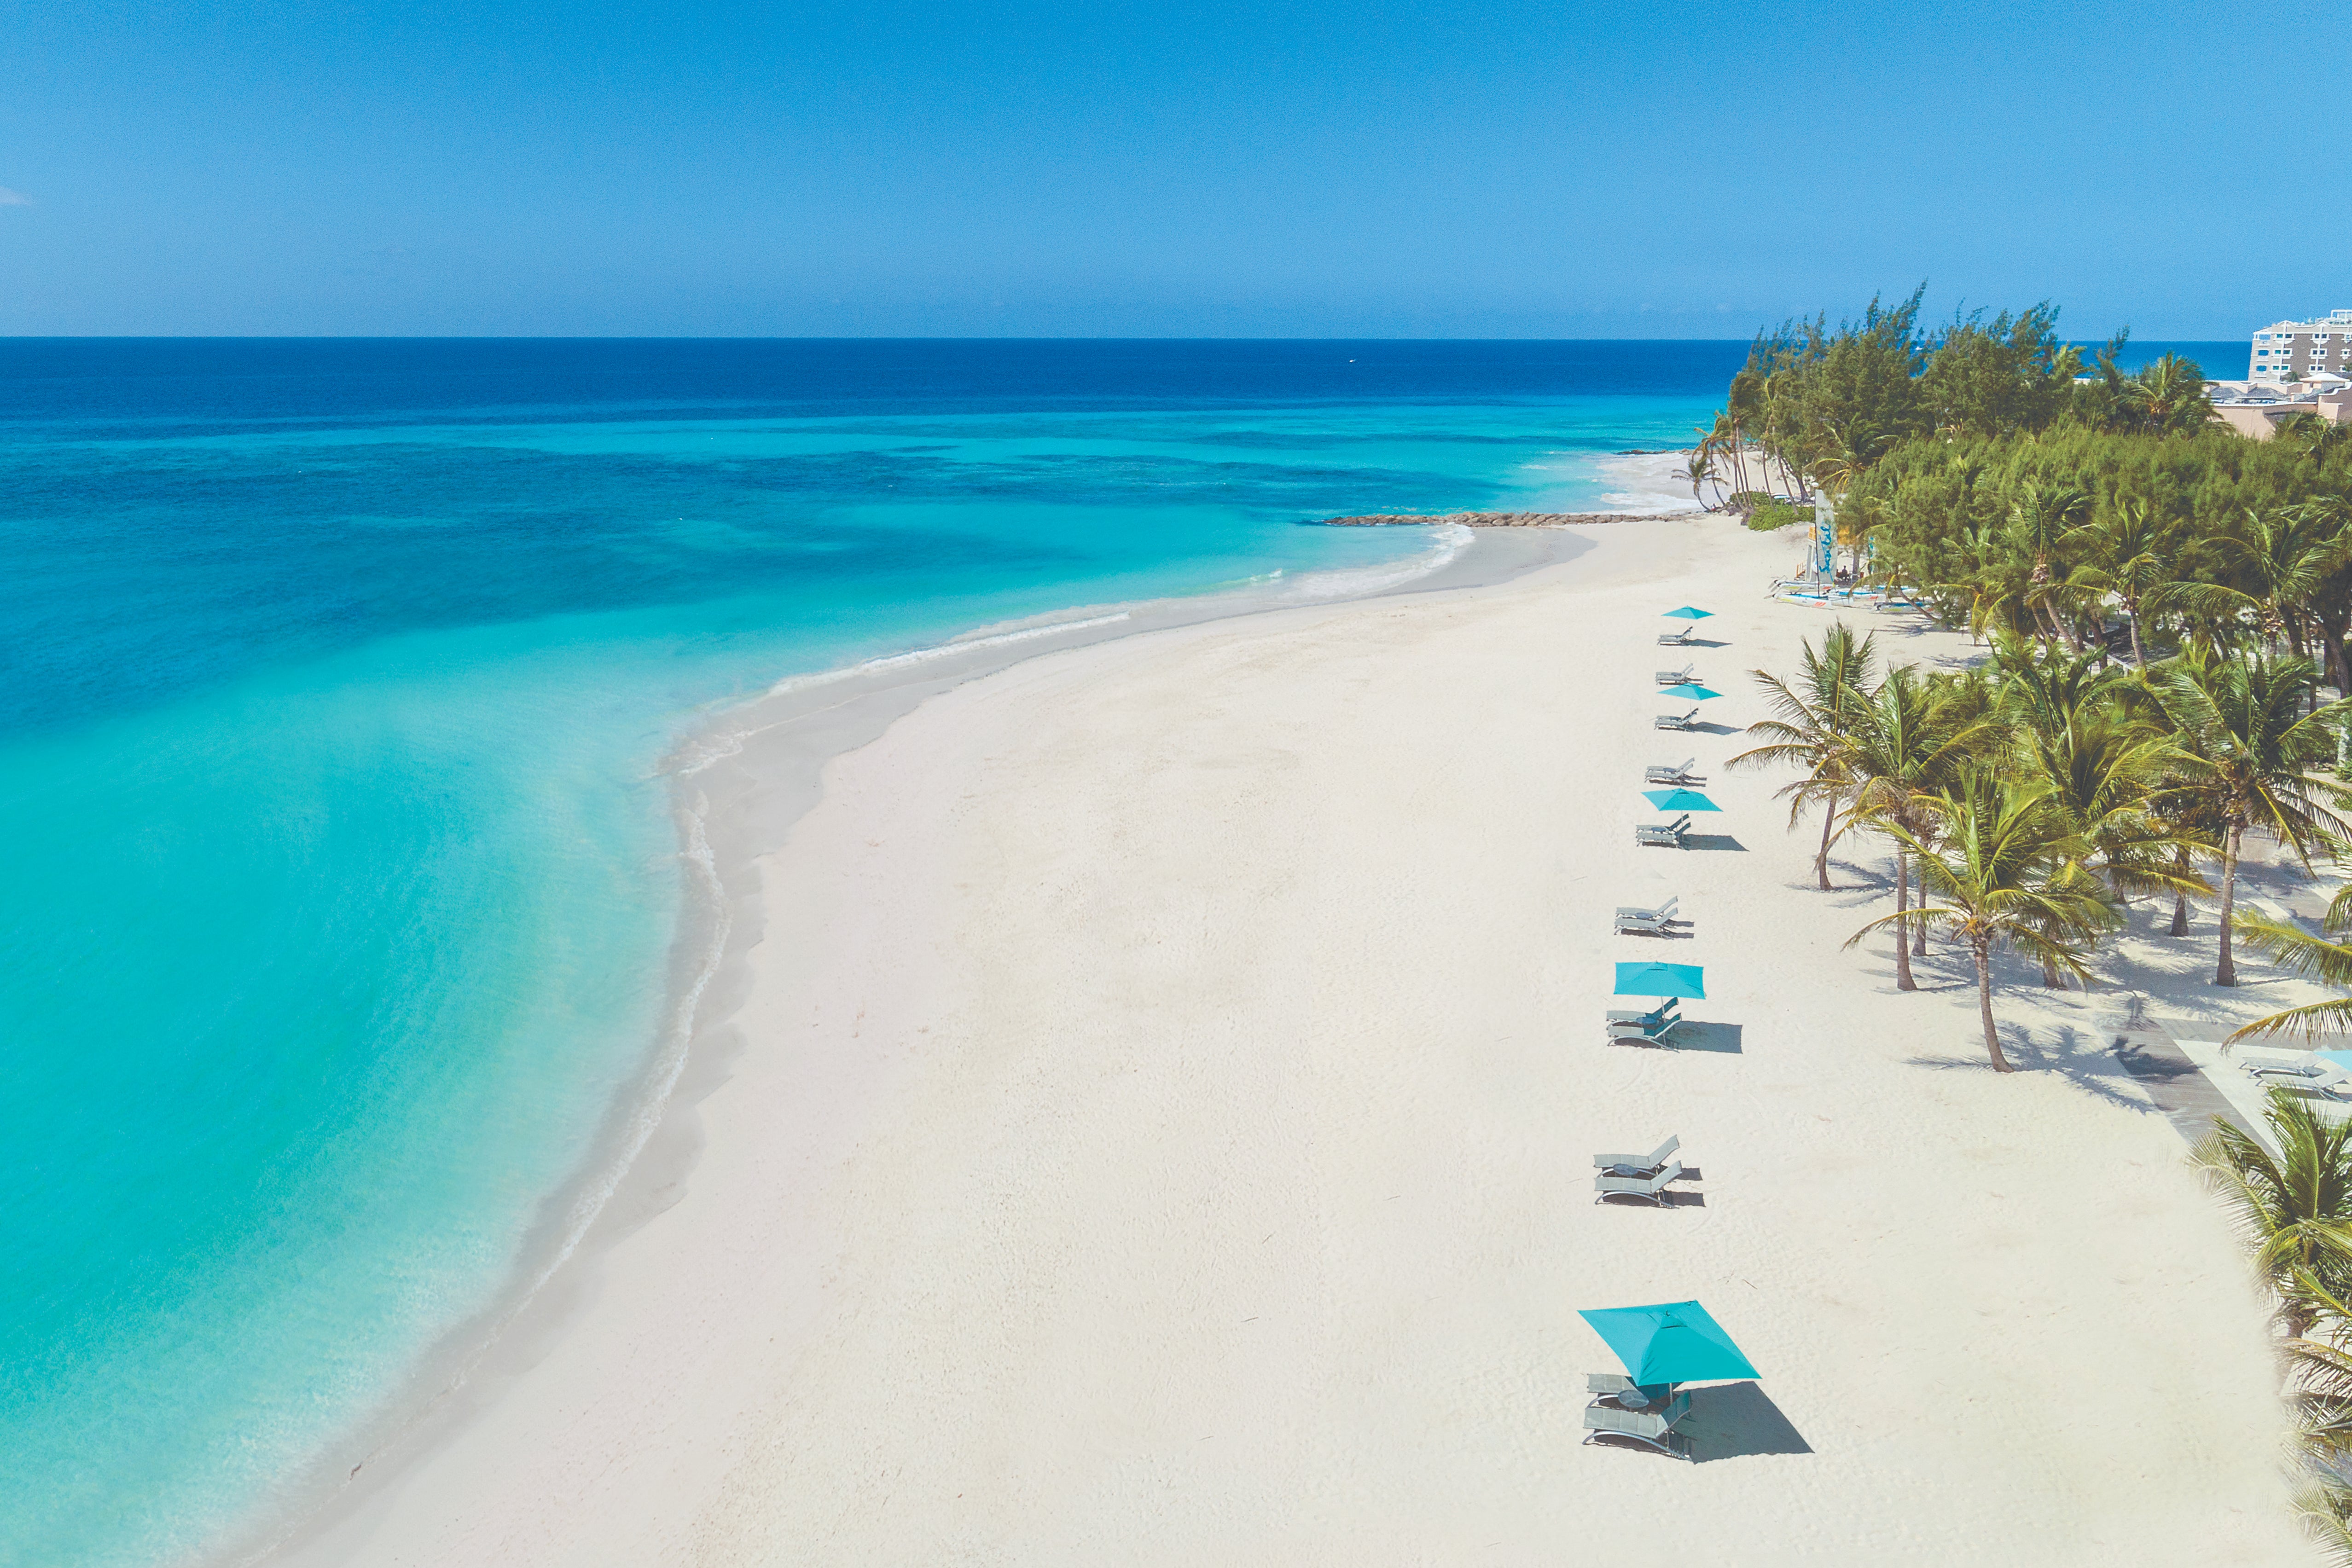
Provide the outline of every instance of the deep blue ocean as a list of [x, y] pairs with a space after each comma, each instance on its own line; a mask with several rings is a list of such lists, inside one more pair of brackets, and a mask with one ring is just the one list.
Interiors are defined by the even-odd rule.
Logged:
[[1310, 527], [1339, 513], [1596, 506], [1595, 455], [1685, 443], [1745, 353], [1739, 342], [0, 340], [0, 1563], [148, 1565], [196, 1556], [273, 1506], [289, 1476], [401, 1399], [420, 1353], [509, 1289], [521, 1240], [622, 1098], [643, 1091], [685, 885], [660, 759], [699, 716], [781, 679], [1068, 607], [1204, 592], [1253, 579], [1402, 564], [1431, 549], [1427, 530]]

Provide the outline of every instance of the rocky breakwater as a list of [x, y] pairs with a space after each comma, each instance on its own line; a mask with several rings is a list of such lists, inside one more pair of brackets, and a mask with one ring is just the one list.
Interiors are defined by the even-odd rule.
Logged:
[[1706, 515], [1696, 508], [1665, 513], [1639, 514], [1620, 512], [1561, 514], [1525, 512], [1464, 512], [1438, 515], [1361, 515], [1321, 519], [1329, 526], [1456, 525], [1475, 528], [1512, 528], [1580, 526], [1688, 518]]

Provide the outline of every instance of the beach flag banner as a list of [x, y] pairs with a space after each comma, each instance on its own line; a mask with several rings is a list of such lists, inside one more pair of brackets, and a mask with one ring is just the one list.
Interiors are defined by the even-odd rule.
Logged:
[[1625, 996], [1705, 999], [1703, 967], [1649, 961], [1636, 962], [1618, 962], [1615, 966], [1615, 995]]
[[1618, 1357], [1633, 1381], [1642, 1385], [1752, 1378], [1760, 1375], [1727, 1333], [1696, 1301], [1612, 1309], [1581, 1310], [1579, 1313]]
[[1719, 811], [1720, 808], [1703, 793], [1686, 789], [1643, 790], [1644, 798], [1656, 809], [1662, 811]]
[[1834, 573], [1834, 536], [1833, 524], [1827, 507], [1816, 501], [1815, 539], [1818, 557], [1818, 570], [1826, 577]]
[[1666, 618], [1681, 619], [1692, 621], [1711, 617], [1712, 612], [1686, 605], [1664, 613]]
[[1712, 699], [1722, 695], [1715, 691], [1694, 683], [1683, 683], [1659, 688], [1659, 695], [1681, 698], [1697, 700]]

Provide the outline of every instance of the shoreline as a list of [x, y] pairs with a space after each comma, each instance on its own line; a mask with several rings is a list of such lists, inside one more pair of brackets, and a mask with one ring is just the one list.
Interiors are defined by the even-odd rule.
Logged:
[[[1168, 599], [1069, 607], [1023, 622], [978, 626], [940, 643], [780, 680], [766, 694], [730, 703], [685, 732], [663, 760], [688, 882], [669, 959], [663, 1030], [634, 1093], [615, 1103], [587, 1165], [551, 1193], [509, 1278], [490, 1306], [446, 1330], [381, 1412], [282, 1489], [261, 1520], [201, 1560], [243, 1565], [299, 1564], [481, 1411], [485, 1385], [515, 1376], [561, 1338], [590, 1295], [580, 1277], [616, 1243], [670, 1207], [703, 1148], [694, 1105], [724, 1080], [740, 1041], [729, 1039], [748, 953], [762, 938], [754, 866], [823, 796], [822, 771], [835, 758], [866, 745], [925, 701], [1028, 660], [1148, 634], [1402, 595], [1475, 591], [1571, 560], [1590, 546], [1552, 531], [1474, 538], [1466, 531], [1432, 567], [1346, 568]], [[782, 788], [732, 779], [725, 804], [711, 805], [703, 776], [745, 767], [745, 741], [763, 738], [753, 760], [789, 780]]]
[[[1997, 1084], [1938, 1034], [1938, 1009], [1972, 1022], [1973, 1003], [1853, 989], [1835, 938], [1860, 922], [1842, 903], [1794, 898], [1769, 880], [1809, 860], [1804, 842], [1780, 836], [1768, 781], [1720, 780], [1748, 855], [1674, 857], [1675, 865], [1621, 847], [1622, 738], [1649, 746], [1644, 708], [1583, 697], [1588, 665], [1647, 669], [1647, 598], [1692, 591], [1730, 612], [1734, 653], [1706, 658], [1780, 660], [1773, 646], [1828, 619], [1800, 609], [1727, 600], [1726, 561], [1747, 577], [1775, 553], [1769, 540], [1723, 536], [1719, 525], [1636, 525], [1579, 572], [1519, 578], [1478, 593], [1296, 607], [1282, 616], [1160, 630], [950, 683], [877, 742], [818, 763], [808, 749], [772, 743], [718, 758], [695, 778], [746, 830], [790, 839], [789, 850], [750, 859], [734, 891], [769, 924], [757, 942], [739, 920], [709, 1006], [730, 1014], [676, 1090], [677, 1153], [699, 1160], [661, 1185], [654, 1150], [641, 1161], [648, 1207], [612, 1211], [608, 1257], [630, 1242], [635, 1270], [626, 1279], [596, 1279], [509, 1374], [531, 1408], [501, 1402], [488, 1373], [474, 1401], [479, 1422], [413, 1456], [416, 1470], [373, 1479], [368, 1499], [352, 1498], [315, 1545], [319, 1561], [774, 1560], [771, 1546], [897, 1562], [1012, 1551], [1024, 1561], [1099, 1560], [1101, 1536], [1062, 1520], [1094, 1491], [1070, 1491], [1058, 1469], [1139, 1439], [1103, 1421], [1242, 1393], [1244, 1406], [1198, 1412], [1199, 1431], [1233, 1431], [1305, 1398], [1321, 1411], [1334, 1375], [1353, 1393], [1307, 1429], [1229, 1463], [1178, 1425], [1149, 1449], [1192, 1487], [1246, 1488], [1245, 1477], [1288, 1477], [1273, 1497], [1286, 1509], [1340, 1479], [1412, 1462], [1324, 1522], [1339, 1533], [1201, 1538], [1221, 1511], [1161, 1513], [1153, 1561], [1260, 1560], [1264, 1542], [1291, 1541], [1285, 1561], [1418, 1560], [1476, 1542], [1429, 1532], [1454, 1510], [1389, 1520], [1392, 1538], [1356, 1516], [1412, 1498], [1444, 1456], [1423, 1453], [1421, 1426], [1391, 1431], [1384, 1416], [1399, 1395], [1434, 1400], [1428, 1431], [1475, 1433], [1471, 1470], [1449, 1473], [1498, 1514], [1475, 1528], [1512, 1536], [1528, 1560], [1554, 1560], [1563, 1510], [1613, 1537], [1694, 1485], [1726, 1503], [1751, 1533], [1793, 1491], [1881, 1544], [1912, 1538], [1873, 1511], [1905, 1495], [1897, 1478], [1934, 1494], [1938, 1541], [2044, 1541], [2021, 1560], [2058, 1563], [2128, 1548], [2116, 1533], [2179, 1544], [2188, 1562], [2217, 1537], [2210, 1519], [2178, 1514], [2192, 1504], [2228, 1514], [2231, 1535], [2275, 1543], [2287, 1538], [2274, 1476], [2263, 1479], [2263, 1433], [2276, 1418], [2263, 1366], [2259, 1319], [2225, 1228], [2180, 1165], [2179, 1146], [2114, 1065], [2065, 1042], [2104, 1002], [2098, 995], [2037, 996], [2012, 987], [2003, 999], [2046, 1071]], [[1617, 1469], [1626, 1457], [1574, 1444], [1564, 1380], [1592, 1358], [1559, 1318], [1588, 1298], [1667, 1299], [1695, 1288], [1740, 1308], [1768, 1396], [1811, 1444], [1762, 1448], [1740, 1466]], [[1313, 978], [1298, 956], [1368, 943], [1390, 928], [1381, 915], [1395, 889], [1422, 889], [1403, 936], [1416, 961], [1349, 968], [1329, 1003], [1312, 987], [1261, 1019], [1275, 998], [1198, 1002], [1148, 977], [1159, 972], [1152, 946], [1121, 940], [1092, 958], [1064, 957], [1106, 919], [1116, 928], [1129, 900], [1190, 905], [1187, 878], [1107, 862], [1062, 838], [1088, 825], [1066, 811], [1073, 799], [1118, 815], [1118, 831], [1174, 834], [1157, 853], [1224, 854], [1219, 835], [1255, 835], [1233, 864], [1254, 873], [1270, 845], [1339, 882], [1314, 918], [1336, 924], [1328, 935], [1282, 923], [1247, 940], [1307, 943], [1291, 959], [1202, 971], [1263, 989], [1280, 977]], [[1648, 895], [1670, 873], [1705, 915], [1712, 1016], [1745, 1019], [1727, 1053], [1657, 1054], [1586, 1047], [1573, 1026], [1606, 949], [1580, 934], [1580, 913], [1607, 900], [1586, 869], [1606, 872], [1618, 896]], [[1401, 1267], [1351, 1271], [1353, 1285], [1320, 1305], [1384, 1336], [1427, 1311], [1420, 1281], [1444, 1279], [1449, 1297], [1474, 1291], [1479, 1325], [1465, 1337], [1413, 1333], [1411, 1354], [1368, 1352], [1333, 1324], [1235, 1351], [1235, 1384], [1212, 1371], [1137, 1398], [1126, 1381], [1155, 1373], [1158, 1358], [1134, 1360], [1120, 1327], [1146, 1313], [1167, 1355], [1197, 1356], [1195, 1274], [1225, 1295], [1299, 1320], [1301, 1290], [1328, 1293], [1323, 1270], [1368, 1248]], [[1586, 1208], [1579, 1191], [1584, 1145], [1678, 1122], [1687, 1143], [1706, 1150], [1707, 1202], [1679, 1217]], [[1285, 785], [1292, 766], [1336, 769], [1389, 804], [1318, 822], [1289, 814], [1204, 821], [1064, 778], [1072, 768], [1144, 787], [1169, 767], [1226, 800]], [[1378, 731], [1335, 754], [1319, 739], [1286, 764], [1270, 756], [1235, 764], [1189, 748], [1148, 763], [1126, 747], [1179, 719], [1222, 733], [1235, 692], [1256, 690], [1242, 735], [1341, 722], [1328, 706], [1359, 688], [1358, 666], [1402, 685], [1375, 685]], [[2092, 1535], [2039, 1535], [2084, 1466], [2115, 1468], [2087, 1421], [2118, 1345], [2161, 1368], [2152, 1393], [2196, 1418], [2167, 1427], [2132, 1402], [2149, 1394], [2138, 1371], [2104, 1396], [2152, 1431]], [[1386, 747], [1390, 711], [1412, 726], [1478, 734], [1504, 723], [1515, 744], [1507, 752], [1467, 754], [1511, 779], [1496, 784], [1442, 767], [1431, 807], [1419, 781], [1426, 764], [1362, 772], [1360, 746]], [[1146, 967], [1107, 995], [1063, 981], [990, 1024], [958, 993], [1003, 947], [1048, 969], [1096, 963]], [[1003, 1333], [1064, 1298], [1134, 1289], [1134, 1266], [1176, 1269], [1183, 1289], [1129, 1302], [1123, 1311], [1054, 1320], [1055, 1336], [1002, 1365]], [[1060, 707], [1076, 700], [1127, 715], [1128, 739], [1047, 750], [1045, 772], [1020, 759], [1035, 747], [1009, 722], [1070, 728]], [[1568, 691], [1463, 685], [1464, 674], [1536, 654], [1545, 669], [1575, 668]], [[1038, 904], [1024, 884], [1080, 876], [1085, 924], [960, 923], [947, 906], [1060, 922], [1065, 894]], [[998, 1267], [1045, 1267], [1068, 1281], [1038, 1297], [1016, 1277], [1014, 1306], [934, 1299], [986, 1286]], [[1853, 1367], [1812, 1343], [1797, 1306], [1826, 1294], [1844, 1328], [1864, 1337]], [[1154, 1174], [1135, 1192], [1047, 1176], [1083, 1151]], [[1523, 800], [1563, 758], [1568, 796], [1497, 836], [1496, 799]], [[1024, 1410], [1037, 1374], [1079, 1354], [1100, 1386], [1069, 1388], [1046, 1411]], [[1166, 1026], [1156, 1010], [1208, 1008], [1197, 1027], [1223, 1031], [1228, 1006], [1245, 1008], [1244, 1039], [1188, 1033], [1138, 1051]], [[983, 866], [1010, 882], [969, 883], [935, 852], [985, 825]], [[1314, 1224], [1330, 1233], [1270, 1260], [1247, 1246], [1268, 1220]], [[2033, 1217], [2069, 1198], [2098, 1207], [2104, 1229], [2093, 1240], [2053, 1236], [2071, 1222]], [[793, 784], [824, 768], [834, 787], [796, 830], [779, 828]], [[982, 1521], [951, 1508], [944, 1488], [982, 1483], [999, 1499]], [[1335, 1472], [1297, 1470], [1334, 1432], [1358, 1434]], [[1874, 1253], [1921, 1233], [1937, 1250], [1894, 1270]], [[1328, 1159], [1373, 1162], [1339, 1189], [1308, 1179]], [[2026, 1210], [2000, 1191], [2031, 1169], [2051, 1192]], [[1477, 1165], [1496, 1173], [1448, 1197], [1472, 1134]], [[567, 1383], [584, 1364], [626, 1369], [624, 1385]], [[1032, 1036], [1075, 1030], [1032, 1077]], [[1242, 1205], [1202, 1234], [1185, 1204]], [[697, 1257], [724, 1261], [728, 1278], [669, 1278]], [[1019, 1373], [1001, 1398], [967, 1406], [956, 1396]], [[837, 1187], [900, 1195], [853, 1208], [832, 1197]], [[980, 1162], [948, 1188], [911, 1173]], [[1367, 1058], [1349, 1036], [1399, 1019]], [[1829, 1539], [1780, 1516], [1791, 1548]], [[1908, 1394], [1891, 1405], [1879, 1385], [1893, 1361]], [[1119, 1222], [1089, 1230], [1065, 1206], [1104, 1211]], [[846, 725], [851, 704], [816, 704], [819, 723]], [[1016, 1211], [1037, 1236], [991, 1240]], [[805, 1058], [794, 1039], [846, 1049], [848, 1057]], [[690, 1199], [698, 1211], [667, 1227], [646, 1223]], [[1392, 1185], [1413, 1196], [1405, 1211], [1376, 1202]], [[1468, 796], [1464, 817], [1434, 815], [1433, 802]], [[1933, 654], [1937, 634], [1886, 627]], [[1323, 1068], [1294, 1082], [1293, 1047]], [[1157, 1086], [1139, 1103], [1121, 1088], [1130, 1074]], [[1366, 1365], [1388, 1367], [1378, 1392], [1359, 1388]], [[1976, 1333], [1998, 1327], [2001, 1350], [1989, 1361]], [[1169, 1079], [1208, 1051], [1209, 1076]], [[1227, 686], [1195, 696], [1201, 676], [1225, 671]], [[1699, 528], [1719, 558], [1691, 564]], [[1083, 1095], [1087, 1115], [1058, 1114], [1064, 1095]], [[1205, 929], [1245, 918], [1248, 894]], [[1377, 1140], [1349, 1152], [1339, 1141], [1367, 1127]], [[1977, 1438], [1951, 1466], [1954, 1432]], [[504, 1479], [484, 1482], [472, 1467], [495, 1466]]]

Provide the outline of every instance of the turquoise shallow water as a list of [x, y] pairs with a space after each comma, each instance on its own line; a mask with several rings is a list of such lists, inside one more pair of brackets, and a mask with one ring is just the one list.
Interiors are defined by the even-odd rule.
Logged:
[[0, 343], [0, 530], [11, 570], [0, 617], [0, 792], [11, 826], [0, 852], [0, 1014], [9, 1083], [0, 1112], [0, 1562], [144, 1564], [184, 1559], [253, 1518], [321, 1447], [386, 1407], [421, 1352], [508, 1285], [519, 1246], [652, 1053], [685, 883], [658, 761], [699, 713], [778, 679], [1046, 611], [1402, 560], [1429, 547], [1421, 531], [1316, 529], [1300, 519], [1348, 512], [1591, 505], [1593, 453], [1675, 440], [1738, 354], [1728, 345], [662, 345]]

